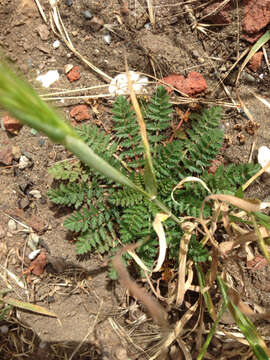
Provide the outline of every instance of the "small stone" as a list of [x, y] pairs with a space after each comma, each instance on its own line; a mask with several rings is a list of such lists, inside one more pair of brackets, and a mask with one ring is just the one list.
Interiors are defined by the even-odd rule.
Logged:
[[67, 73], [67, 77], [70, 82], [73, 82], [79, 80], [81, 76], [80, 75], [79, 66], [75, 66]]
[[39, 199], [42, 197], [42, 196], [39, 190], [32, 190], [28, 192], [30, 193], [29, 194], [33, 196], [34, 198]]
[[18, 166], [20, 170], [26, 169], [27, 168], [31, 166], [31, 161], [26, 156], [22, 155], [19, 160], [19, 164]]
[[66, 4], [69, 8], [70, 7], [73, 5], [73, 0], [66, 0]]
[[16, 146], [12, 146], [12, 151], [13, 159], [17, 161], [18, 161], [22, 154], [21, 155], [21, 150], [19, 146], [15, 145]]
[[29, 199], [26, 197], [22, 197], [24, 198], [19, 199], [18, 204], [19, 209], [25, 210], [25, 209], [29, 207], [30, 203]]
[[248, 68], [254, 72], [256, 72], [261, 68], [262, 64], [263, 53], [264, 52], [260, 51], [253, 55], [249, 62]]
[[60, 47], [60, 42], [61, 41], [58, 40], [54, 41], [52, 45], [54, 49], [56, 49]]
[[0, 328], [0, 332], [4, 335], [6, 335], [8, 333], [9, 329], [7, 325], [2, 325]]
[[30, 233], [29, 237], [28, 238], [27, 245], [34, 251], [36, 250], [39, 243], [39, 237], [38, 235], [34, 233]]
[[27, 225], [31, 227], [38, 233], [42, 233], [44, 232], [46, 228], [46, 224], [44, 223], [42, 219], [34, 215], [32, 215], [32, 217], [27, 221]]
[[41, 341], [39, 345], [40, 350], [41, 349], [45, 349], [47, 347], [47, 343], [42, 341]]
[[111, 36], [108, 32], [108, 34], [105, 34], [103, 38], [104, 38], [105, 43], [108, 45], [110, 45], [111, 41]]
[[12, 147], [9, 145], [0, 149], [0, 163], [4, 164], [5, 165], [11, 165], [12, 163]]
[[242, 80], [246, 81], [250, 83], [254, 83], [256, 82], [256, 78], [247, 72], [245, 71], [243, 71], [242, 76], [241, 75]]
[[92, 31], [96, 31], [100, 30], [103, 26], [104, 25], [104, 21], [96, 16], [95, 16], [90, 20], [89, 25]]
[[85, 19], [90, 20], [93, 18], [93, 14], [88, 10], [83, 11], [82, 13], [85, 18]]
[[18, 134], [19, 130], [22, 128], [22, 124], [16, 119], [8, 115], [7, 115], [2, 118], [3, 125], [6, 131], [11, 133], [12, 134]]
[[205, 59], [201, 57], [199, 57], [198, 60], [199, 63], [202, 64], [205, 62]]
[[126, 349], [121, 346], [117, 346], [117, 347], [114, 352], [115, 354], [115, 358], [118, 360], [128, 360], [128, 357]]
[[144, 26], [144, 27], [146, 30], [150, 30], [152, 27], [151, 23], [146, 23]]
[[40, 37], [43, 41], [47, 41], [49, 37], [50, 33], [47, 26], [45, 24], [41, 24], [41, 25], [37, 27], [37, 31]]
[[17, 228], [17, 223], [12, 219], [10, 219], [8, 223], [8, 230], [11, 231], [11, 232], [16, 230]]
[[33, 154], [27, 151], [23, 150], [22, 153], [22, 155], [26, 156], [28, 159], [32, 160], [33, 158]]
[[40, 138], [39, 143], [40, 147], [42, 147], [45, 143], [45, 139], [44, 138]]
[[64, 66], [64, 70], [65, 74], [69, 73], [71, 71], [74, 66], [71, 64], [67, 64]]
[[38, 250], [33, 250], [28, 256], [28, 257], [30, 260], [34, 260], [40, 252], [42, 250], [40, 249], [36, 249]]
[[80, 105], [73, 107], [71, 111], [70, 112], [70, 116], [74, 118], [75, 118], [76, 122], [77, 121], [89, 120], [91, 117], [89, 110], [87, 105]]

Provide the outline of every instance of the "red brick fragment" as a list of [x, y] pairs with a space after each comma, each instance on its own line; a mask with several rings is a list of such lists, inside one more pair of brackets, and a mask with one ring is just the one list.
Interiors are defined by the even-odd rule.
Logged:
[[73, 107], [71, 111], [70, 112], [70, 116], [74, 118], [75, 118], [76, 122], [77, 121], [89, 120], [91, 117], [89, 110], [87, 105], [80, 105]]
[[33, 273], [33, 274], [38, 276], [42, 274], [43, 274], [45, 268], [47, 263], [46, 258], [46, 252], [43, 250], [42, 250], [35, 260], [32, 261], [31, 264], [27, 270], [22, 273], [24, 274], [28, 274]]
[[7, 115], [2, 118], [3, 125], [6, 131], [10, 132], [12, 134], [17, 134], [22, 127], [22, 124], [16, 119], [8, 115]]
[[[204, 91], [208, 87], [206, 82], [204, 78], [200, 73], [196, 72], [190, 72], [186, 78], [182, 75], [175, 74], [171, 74], [161, 80], [165, 82], [165, 83], [174, 87], [180, 91], [181, 92], [189, 96], [193, 96], [198, 94]], [[166, 88], [169, 94], [173, 90], [169, 87], [166, 87]]]
[[206, 81], [202, 75], [199, 73], [194, 71], [189, 73], [187, 78], [185, 82], [185, 86], [186, 90], [185, 93], [190, 96], [198, 94], [202, 92], [208, 88]]
[[248, 34], [252, 34], [257, 33], [269, 24], [270, 20], [270, 1], [268, 0], [246, 0], [245, 2], [246, 4], [244, 8], [244, 12], [243, 27], [244, 32]]
[[75, 66], [68, 72], [67, 77], [70, 82], [73, 82], [79, 80], [81, 76], [80, 73], [79, 66]]
[[263, 53], [262, 51], [258, 51], [250, 60], [249, 63], [248, 68], [254, 72], [256, 72], [261, 68], [262, 64]]

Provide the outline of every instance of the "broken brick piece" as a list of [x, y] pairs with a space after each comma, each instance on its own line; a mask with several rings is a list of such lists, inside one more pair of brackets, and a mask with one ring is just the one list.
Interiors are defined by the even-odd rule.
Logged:
[[262, 64], [263, 53], [264, 52], [260, 51], [253, 55], [249, 62], [248, 68], [254, 72], [256, 72], [261, 68]]
[[71, 111], [70, 112], [70, 116], [74, 118], [75, 118], [76, 122], [77, 121], [89, 120], [91, 117], [89, 110], [87, 105], [80, 105], [73, 107]]
[[25, 274], [29, 274], [31, 273], [38, 276], [42, 274], [43, 274], [45, 268], [47, 263], [46, 258], [46, 251], [44, 250], [42, 250], [35, 260], [31, 261], [31, 264], [27, 270], [22, 273]]
[[270, 1], [268, 0], [246, 0], [245, 3], [244, 11], [243, 28], [244, 32], [248, 34], [253, 34], [257, 33], [269, 24], [270, 20]]
[[[193, 96], [198, 94], [204, 91], [208, 87], [206, 82], [203, 76], [199, 73], [194, 71], [195, 72], [190, 72], [186, 78], [182, 75], [175, 74], [171, 74], [168, 76], [162, 79], [165, 83], [174, 87], [180, 91], [181, 92], [189, 96]], [[172, 88], [167, 86], [166, 88], [169, 94], [172, 90]]]
[[22, 127], [22, 124], [16, 119], [8, 115], [7, 115], [2, 118], [3, 125], [6, 131], [10, 132], [12, 134], [17, 134]]
[[[182, 87], [185, 80], [185, 78], [183, 75], [175, 74], [171, 74], [166, 77], [163, 78], [162, 81], [167, 84], [180, 90], [180, 91], [182, 90], [178, 89]], [[174, 90], [169, 86], [165, 86], [166, 89], [168, 93], [170, 93]]]
[[196, 95], [202, 92], [208, 88], [206, 81], [202, 75], [199, 73], [194, 71], [189, 73], [187, 78], [185, 82], [185, 92], [186, 94], [191, 96]]
[[67, 77], [70, 82], [72, 82], [76, 81], [80, 79], [81, 75], [80, 76], [79, 66], [75, 66], [67, 73]]

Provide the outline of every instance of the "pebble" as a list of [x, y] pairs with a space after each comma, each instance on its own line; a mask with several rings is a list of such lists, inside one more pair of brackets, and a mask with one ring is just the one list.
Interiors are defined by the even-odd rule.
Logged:
[[18, 161], [22, 154], [21, 155], [21, 151], [20, 147], [15, 145], [16, 146], [12, 146], [12, 151], [13, 159], [17, 161]]
[[65, 74], [69, 73], [72, 69], [74, 67], [73, 64], [67, 64], [64, 66], [64, 70]]
[[93, 18], [93, 14], [88, 10], [86, 10], [81, 13], [84, 15], [85, 19], [90, 20]]
[[30, 260], [34, 260], [40, 252], [42, 250], [40, 249], [36, 249], [38, 250], [33, 250], [28, 256], [28, 257]]
[[105, 43], [108, 45], [110, 45], [111, 41], [111, 36], [108, 32], [108, 34], [105, 34], [103, 38], [104, 38]]
[[12, 219], [10, 219], [8, 223], [8, 227], [9, 231], [15, 231], [17, 228], [17, 223]]
[[26, 156], [28, 159], [33, 160], [33, 154], [27, 151], [23, 150], [22, 153], [22, 155]]
[[7, 334], [9, 330], [8, 326], [6, 325], [2, 325], [0, 328], [0, 332], [3, 334]]
[[34, 233], [30, 233], [27, 243], [30, 248], [34, 251], [36, 250], [39, 243], [39, 237], [38, 235]]
[[29, 194], [33, 196], [34, 198], [39, 199], [42, 197], [42, 196], [39, 190], [32, 190], [28, 192], [30, 193]]
[[144, 26], [145, 29], [150, 30], [152, 27], [151, 23], [146, 23]]
[[23, 155], [22, 155], [19, 160], [19, 164], [18, 166], [20, 170], [21, 170], [25, 169], [31, 165], [31, 162], [29, 158]]
[[70, 7], [71, 6], [73, 5], [73, 0], [66, 0], [66, 5]]
[[245, 71], [244, 70], [241, 77], [243, 81], [244, 80], [250, 83], [252, 83], [256, 82], [256, 81], [255, 77]]
[[45, 349], [47, 347], [47, 343], [43, 341], [41, 341], [39, 345], [40, 350], [41, 349]]
[[60, 44], [60, 41], [59, 40], [55, 40], [52, 45], [54, 49], [55, 49], [59, 48]]
[[44, 138], [40, 138], [39, 143], [40, 147], [42, 147], [45, 143], [45, 139]]
[[30, 131], [30, 133], [34, 136], [36, 136], [38, 132], [36, 129], [32, 128]]

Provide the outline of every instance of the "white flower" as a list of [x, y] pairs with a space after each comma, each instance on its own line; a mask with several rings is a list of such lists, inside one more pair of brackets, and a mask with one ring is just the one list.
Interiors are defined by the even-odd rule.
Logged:
[[[122, 73], [118, 75], [111, 81], [111, 82], [109, 86], [109, 93], [115, 95], [120, 95], [127, 94], [128, 92], [128, 80], [127, 75], [126, 73]], [[139, 93], [145, 91], [144, 87], [148, 84], [148, 78], [144, 76], [140, 76], [140, 74], [133, 71], [129, 72], [130, 77], [135, 93]]]
[[[270, 163], [270, 149], [266, 146], [261, 146], [258, 150], [258, 162], [261, 166], [262, 167], [266, 166], [269, 161]], [[265, 171], [270, 174], [270, 167], [269, 169]]]

